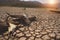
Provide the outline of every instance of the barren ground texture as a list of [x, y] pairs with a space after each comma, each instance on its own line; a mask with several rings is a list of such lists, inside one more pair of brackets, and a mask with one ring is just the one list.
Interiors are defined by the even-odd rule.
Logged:
[[27, 27], [23, 26], [25, 27], [21, 27], [16, 30], [13, 34], [14, 35], [0, 35], [0, 40], [60, 40], [60, 14], [51, 12], [50, 13], [49, 9], [43, 8], [26, 8], [26, 10], [23, 9], [25, 8], [19, 7], [0, 7], [0, 21], [1, 19], [5, 19], [5, 18], [7, 14], [5, 13], [7, 12], [13, 15], [17, 15], [24, 14], [25, 13], [29, 16], [33, 15], [37, 17], [37, 21], [36, 22], [32, 22], [31, 25], [32, 26]]

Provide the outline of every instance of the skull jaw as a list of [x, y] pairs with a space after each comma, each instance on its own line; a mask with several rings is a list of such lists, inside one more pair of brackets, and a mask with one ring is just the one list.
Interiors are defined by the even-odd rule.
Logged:
[[9, 26], [8, 31], [9, 33], [14, 30], [17, 26], [17, 25], [10, 23], [9, 22], [10, 28]]

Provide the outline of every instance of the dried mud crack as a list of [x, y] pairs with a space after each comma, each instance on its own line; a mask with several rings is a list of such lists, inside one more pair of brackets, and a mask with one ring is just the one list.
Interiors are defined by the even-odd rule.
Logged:
[[[37, 17], [37, 19], [39, 21], [33, 22], [31, 23], [31, 26], [27, 27], [24, 26], [24, 27], [19, 28], [12, 34], [12, 36], [7, 34], [7, 35], [0, 35], [0, 40], [60, 40], [60, 14], [52, 14], [51, 12], [48, 11], [44, 11], [44, 10], [41, 12], [41, 10], [40, 9], [36, 9], [34, 11], [30, 11], [34, 9], [29, 9], [29, 8], [26, 10], [28, 15], [35, 15]], [[40, 10], [40, 12], [38, 10]], [[19, 11], [18, 14], [19, 14]], [[11, 9], [10, 9], [11, 10]], [[1, 10], [0, 10], [1, 11]], [[29, 12], [28, 12], [29, 11]], [[37, 11], [38, 11], [38, 12]], [[40, 12], [41, 12], [41, 13]], [[0, 14], [1, 14], [1, 13]], [[51, 14], [50, 14], [51, 13]], [[9, 38], [9, 39], [8, 39]]]

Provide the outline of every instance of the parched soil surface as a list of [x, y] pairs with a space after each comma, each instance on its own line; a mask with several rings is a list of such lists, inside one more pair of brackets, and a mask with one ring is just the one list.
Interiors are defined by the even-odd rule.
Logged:
[[7, 14], [5, 13], [7, 12], [13, 15], [17, 15], [24, 14], [25, 13], [29, 16], [33, 15], [37, 17], [37, 21], [36, 22], [32, 22], [31, 24], [32, 25], [28, 27], [26, 26], [27, 27], [24, 26], [17, 29], [13, 34], [14, 35], [8, 35], [10, 34], [6, 35], [0, 35], [0, 40], [60, 40], [60, 14], [51, 12], [47, 9], [45, 8], [26, 8], [26, 10], [23, 9], [25, 8], [13, 7], [0, 7], [0, 19], [1, 17], [0, 21], [1, 19], [5, 19], [5, 18]]

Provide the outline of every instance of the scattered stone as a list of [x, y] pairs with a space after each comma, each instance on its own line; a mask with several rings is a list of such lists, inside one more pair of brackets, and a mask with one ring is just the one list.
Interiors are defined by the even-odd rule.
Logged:
[[35, 32], [35, 35], [39, 35], [41, 33]]
[[47, 28], [49, 25], [46, 25]]
[[14, 40], [18, 40], [18, 38], [14, 38], [16, 39], [11, 39]]
[[34, 34], [34, 31], [30, 31], [31, 34]]
[[46, 32], [51, 33], [52, 31], [48, 29], [46, 29]]
[[43, 32], [39, 32], [43, 35], [47, 34], [47, 32], [45, 31], [41, 31]]
[[21, 31], [17, 30], [16, 29], [16, 33], [19, 33]]
[[21, 24], [17, 25], [20, 27], [23, 27], [23, 25]]
[[34, 37], [32, 36], [27, 40], [34, 40]]
[[49, 29], [52, 27], [47, 27]]
[[3, 35], [0, 35], [0, 39], [2, 36]]
[[53, 31], [55, 29], [50, 28], [49, 30]]
[[36, 36], [36, 34], [32, 34], [32, 36]]
[[32, 35], [29, 33], [26, 34], [27, 38], [28, 37]]
[[29, 30], [28, 27], [25, 27], [25, 31], [28, 31]]
[[57, 35], [54, 33], [49, 33], [49, 36], [53, 38]]
[[37, 38], [39, 38], [43, 35], [36, 35]]
[[35, 38], [35, 40], [43, 40], [40, 38]]
[[24, 31], [26, 29], [24, 28], [18, 28], [22, 31]]
[[52, 39], [50, 40], [54, 40], [56, 39]]
[[36, 31], [35, 29], [35, 32], [39, 32], [41, 31], [37, 29]]
[[0, 40], [3, 40], [5, 38], [1, 37]]
[[51, 25], [51, 27], [50, 25], [51, 29], [54, 29], [54, 26]]
[[33, 30], [30, 26], [29, 29], [30, 31], [34, 31]]
[[26, 40], [26, 38], [24, 37], [22, 37], [18, 40]]
[[60, 33], [58, 33], [56, 37], [56, 39], [59, 39], [60, 40]]
[[49, 40], [51, 38], [47, 35], [45, 35], [41, 38], [44, 40]]
[[17, 33], [15, 32], [12, 34], [15, 35]]
[[5, 39], [8, 39], [8, 36], [5, 36]]
[[20, 33], [16, 35], [16, 36], [20, 37], [25, 35], [22, 33]]
[[24, 34], [28, 34], [30, 32], [28, 31], [24, 31]]

